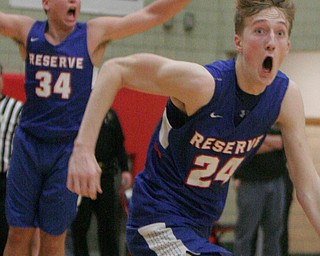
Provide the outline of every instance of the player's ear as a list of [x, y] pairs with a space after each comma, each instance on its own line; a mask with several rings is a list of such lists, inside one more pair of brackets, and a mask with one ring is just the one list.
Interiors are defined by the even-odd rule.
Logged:
[[48, 1], [50, 0], [42, 0], [42, 6], [44, 11], [47, 12], [48, 8]]
[[236, 34], [234, 37], [234, 43], [238, 53], [241, 53], [243, 48], [242, 45], [242, 38], [238, 35]]
[[288, 54], [290, 49], [291, 43], [291, 41], [289, 39], [288, 42], [286, 54]]

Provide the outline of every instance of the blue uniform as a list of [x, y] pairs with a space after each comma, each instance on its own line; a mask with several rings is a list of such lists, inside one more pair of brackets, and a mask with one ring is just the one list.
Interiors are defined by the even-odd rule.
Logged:
[[[218, 61], [205, 66], [215, 79], [216, 87], [214, 95], [209, 103], [191, 116], [184, 116], [169, 100], [162, 117], [152, 137], [144, 170], [136, 176], [130, 208], [127, 230], [127, 239], [129, 247], [133, 255], [186, 255], [186, 251], [193, 255], [219, 255], [223, 253], [228, 254], [225, 250], [208, 242], [209, 232], [214, 221], [218, 220], [224, 208], [228, 190], [229, 179], [232, 175], [243, 163], [253, 156], [265, 138], [266, 133], [276, 120], [279, 114], [282, 101], [288, 86], [288, 79], [283, 73], [279, 72], [272, 84], [268, 86], [260, 96], [256, 105], [238, 125], [234, 124], [236, 110], [238, 106], [236, 92], [237, 83], [234, 58], [227, 61]], [[170, 241], [170, 252], [165, 250], [163, 245]]]
[[50, 44], [44, 36], [48, 25], [47, 21], [37, 21], [30, 30], [27, 43], [27, 56], [25, 66], [25, 89], [27, 98], [22, 111], [21, 121], [16, 134], [8, 179], [6, 209], [8, 223], [13, 226], [26, 227], [33, 227], [38, 226], [48, 233], [55, 235], [62, 234], [75, 217], [77, 196], [69, 191], [66, 186], [69, 155], [72, 151], [73, 143], [78, 131], [91, 90], [94, 77], [94, 67], [90, 59], [87, 44], [87, 30], [86, 23], [77, 23], [74, 30], [64, 41], [57, 45]]

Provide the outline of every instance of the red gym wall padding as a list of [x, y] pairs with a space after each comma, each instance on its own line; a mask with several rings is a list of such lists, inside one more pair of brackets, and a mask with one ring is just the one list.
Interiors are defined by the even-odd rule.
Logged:
[[[134, 176], [143, 169], [145, 161], [149, 141], [153, 131], [159, 120], [162, 114], [167, 98], [165, 97], [150, 95], [133, 91], [122, 89], [116, 97], [113, 106], [119, 117], [125, 136], [125, 143], [126, 149], [132, 158], [132, 171]], [[24, 74], [3, 74], [3, 81], [4, 83], [3, 94], [5, 94], [25, 102], [24, 79]]]
[[8, 95], [24, 102], [26, 98], [25, 94], [24, 85], [24, 75], [22, 74], [11, 74], [5, 73], [7, 74], [3, 74], [3, 84], [4, 84], [2, 93], [6, 95]]
[[128, 90], [126, 89], [122, 89], [117, 96], [114, 102], [113, 107], [117, 112], [126, 137], [126, 148], [129, 154], [132, 154], [133, 160], [133, 174], [135, 175], [143, 169], [145, 161], [149, 141], [154, 129], [161, 117], [167, 100], [167, 97], [156, 96]]

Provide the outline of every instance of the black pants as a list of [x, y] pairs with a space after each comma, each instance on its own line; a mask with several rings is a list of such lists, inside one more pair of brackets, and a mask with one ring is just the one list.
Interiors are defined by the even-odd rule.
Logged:
[[76, 256], [89, 256], [87, 239], [87, 235], [90, 225], [91, 218], [93, 212], [96, 216], [97, 220], [97, 229], [98, 243], [101, 256], [118, 256], [118, 239], [117, 232], [119, 224], [115, 214], [115, 200], [114, 179], [112, 175], [107, 175], [103, 174], [101, 178], [101, 185], [103, 192], [102, 194], [98, 194], [96, 200], [92, 200], [88, 198], [83, 197], [80, 205], [78, 211], [76, 218], [71, 226], [71, 233], [73, 242], [74, 254]]
[[285, 198], [284, 217], [284, 228], [283, 233], [281, 237], [282, 256], [288, 256], [289, 254], [289, 236], [288, 232], [289, 218], [291, 203], [292, 205], [294, 187], [288, 173], [287, 172], [284, 176], [285, 188]]
[[8, 226], [5, 215], [5, 206], [6, 186], [6, 177], [4, 173], [0, 173], [0, 255], [3, 255], [4, 249], [6, 244], [8, 233]]

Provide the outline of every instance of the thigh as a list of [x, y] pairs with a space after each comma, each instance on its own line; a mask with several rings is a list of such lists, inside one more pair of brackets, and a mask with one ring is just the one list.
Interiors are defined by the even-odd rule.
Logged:
[[44, 231], [51, 235], [60, 235], [64, 233], [71, 224], [74, 219], [75, 219], [77, 211], [77, 201], [78, 197], [77, 194], [71, 192], [66, 186], [67, 182], [68, 163], [72, 148], [73, 142], [68, 144], [60, 145], [50, 145], [47, 152], [43, 152], [43, 156], [48, 155], [55, 156], [55, 160], [49, 168], [50, 172], [46, 173], [46, 178], [42, 186], [41, 195], [39, 201], [39, 208], [38, 217], [39, 227]]
[[262, 217], [264, 206], [264, 189], [262, 183], [252, 182], [241, 182], [241, 183], [237, 190], [237, 199], [238, 212], [237, 221], [235, 229], [234, 253], [237, 255], [255, 255], [256, 247], [257, 234], [260, 221]]
[[264, 189], [262, 183], [250, 182], [241, 182], [241, 184], [237, 190], [237, 199], [238, 213], [236, 229], [236, 233], [239, 234], [244, 232], [248, 235], [250, 232], [250, 236], [254, 235], [256, 231], [263, 214], [264, 208]]
[[156, 223], [139, 228], [127, 227], [127, 241], [129, 250], [133, 256], [137, 255], [152, 256], [172, 256], [181, 255], [181, 256], [188, 255], [209, 255], [207, 256], [222, 255], [231, 256], [233, 254], [218, 246], [211, 243], [206, 239], [200, 236], [190, 228], [186, 227], [166, 227], [165, 223]]
[[35, 146], [19, 128], [17, 128], [13, 145], [13, 149], [7, 178], [6, 195], [6, 214], [7, 220], [10, 226], [21, 227], [34, 227], [37, 214], [38, 205], [37, 203], [39, 198], [42, 178], [36, 168], [37, 159], [37, 155]]
[[269, 234], [267, 235], [273, 236], [277, 233], [282, 232], [283, 217], [285, 194], [284, 182], [282, 178], [278, 178], [269, 182], [269, 191], [266, 203], [265, 211], [264, 216], [262, 222], [263, 229]]

